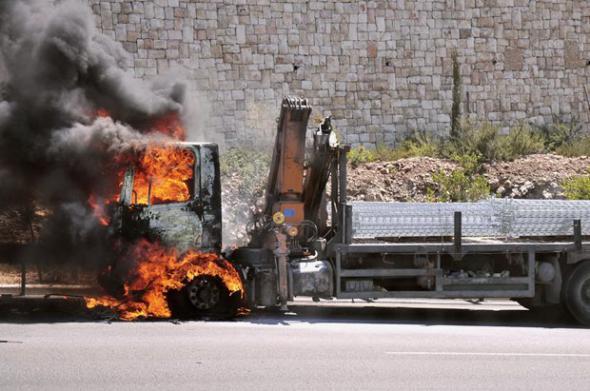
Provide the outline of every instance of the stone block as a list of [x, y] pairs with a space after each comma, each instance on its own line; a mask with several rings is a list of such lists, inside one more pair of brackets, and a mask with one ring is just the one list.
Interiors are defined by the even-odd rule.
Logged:
[[119, 24], [115, 26], [115, 39], [119, 41], [126, 41], [127, 39], [127, 32], [126, 25], [124, 24]]
[[237, 27], [236, 25], [236, 39], [238, 44], [245, 44], [246, 42], [246, 34], [245, 29], [246, 31], [246, 26], [242, 25], [238, 25]]
[[372, 42], [367, 42], [367, 57], [372, 58], [376, 58], [378, 53], [378, 47], [376, 42], [370, 41]]
[[519, 71], [523, 69], [524, 61], [524, 54], [522, 49], [509, 47], [511, 48], [507, 48], [504, 52], [504, 69], [511, 71]]
[[237, 100], [241, 100], [245, 99], [244, 91], [242, 90], [235, 90], [231, 92], [232, 99]]
[[161, 49], [151, 49], [147, 51], [147, 57], [151, 59], [162, 59], [166, 57], [166, 51]]
[[471, 28], [464, 28], [459, 30], [459, 37], [460, 39], [464, 39], [472, 37], [472, 32]]
[[295, 69], [293, 69], [293, 65], [289, 64], [276, 64], [274, 67], [274, 71], [278, 73], [284, 73], [291, 72]]
[[565, 67], [569, 69], [581, 68], [585, 66], [586, 62], [581, 53], [579, 43], [576, 41], [569, 40], [565, 42], [564, 49], [564, 59]]
[[176, 30], [168, 30], [168, 39], [173, 40], [182, 40], [183, 36], [183, 35], [182, 31]]
[[182, 41], [186, 43], [192, 43], [194, 40], [194, 31], [192, 27], [190, 26], [184, 26], [182, 30]]

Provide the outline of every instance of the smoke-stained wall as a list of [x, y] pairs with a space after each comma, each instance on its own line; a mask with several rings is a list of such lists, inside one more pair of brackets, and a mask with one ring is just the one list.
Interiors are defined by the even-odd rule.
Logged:
[[137, 77], [149, 78], [169, 70], [186, 72], [193, 85], [209, 102], [210, 114], [202, 118], [208, 128], [223, 134], [226, 141], [236, 143], [253, 140], [253, 135], [272, 135], [281, 98], [289, 93], [309, 97], [317, 112], [331, 112], [338, 128], [350, 143], [391, 143], [397, 138], [417, 129], [445, 134], [450, 126], [452, 79], [451, 51], [457, 48], [463, 80], [463, 112], [480, 119], [487, 119], [504, 126], [524, 119], [547, 124], [555, 115], [567, 119], [573, 115], [588, 127], [590, 100], [583, 88], [590, 85], [590, 2], [575, 0], [460, 0], [328, 1], [213, 0], [201, 1], [158, 0], [152, 1], [109, 1], [87, 0], [92, 5], [98, 28], [118, 41], [134, 56], [131, 64]]

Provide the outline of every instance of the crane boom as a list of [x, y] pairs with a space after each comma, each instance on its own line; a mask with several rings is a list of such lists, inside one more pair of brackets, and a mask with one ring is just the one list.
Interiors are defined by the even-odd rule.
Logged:
[[281, 111], [277, 131], [266, 192], [266, 212], [267, 216], [279, 211], [283, 213], [286, 223], [299, 223], [304, 219], [303, 186], [305, 150], [305, 140], [307, 125], [311, 111], [306, 99], [294, 97], [287, 97], [282, 100]]

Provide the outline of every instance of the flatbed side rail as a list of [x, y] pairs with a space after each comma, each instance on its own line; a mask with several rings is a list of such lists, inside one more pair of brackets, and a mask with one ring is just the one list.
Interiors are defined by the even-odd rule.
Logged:
[[[351, 245], [341, 244], [336, 247], [335, 256], [336, 297], [344, 299], [349, 298], [484, 298], [502, 298], [535, 297], [535, 248], [531, 246], [503, 247], [501, 251], [523, 252], [527, 254], [527, 275], [516, 277], [486, 277], [452, 278], [446, 277], [440, 263], [440, 255], [445, 254], [452, 254], [455, 248], [453, 242], [445, 245], [438, 245], [425, 246], [421, 244], [396, 244], [376, 246], [372, 245]], [[419, 268], [383, 268], [349, 269], [343, 267], [343, 258], [349, 254], [370, 254], [368, 253], [391, 254], [411, 254], [416, 253], [437, 255], [437, 262], [436, 267], [431, 269]], [[434, 289], [430, 290], [410, 291], [360, 290], [345, 290], [346, 281], [356, 280], [361, 281], [374, 278], [378, 279], [415, 277], [428, 276], [434, 277]], [[499, 247], [489, 248], [484, 245], [476, 245], [479, 250], [486, 253], [499, 250]]]

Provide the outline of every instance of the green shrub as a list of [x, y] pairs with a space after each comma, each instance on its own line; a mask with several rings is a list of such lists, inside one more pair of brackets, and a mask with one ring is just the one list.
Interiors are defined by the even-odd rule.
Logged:
[[351, 149], [347, 155], [348, 161], [354, 168], [360, 164], [375, 161], [375, 154], [373, 150], [368, 149], [363, 146], [359, 146]]
[[501, 155], [500, 151], [501, 145], [499, 131], [497, 127], [488, 122], [485, 122], [478, 125], [468, 121], [463, 121], [460, 127], [455, 130], [456, 136], [451, 139], [447, 144], [445, 148], [445, 155], [449, 157], [461, 155], [476, 155], [480, 161], [492, 161], [497, 160]]
[[432, 157], [440, 155], [440, 142], [432, 136], [423, 132], [417, 132], [412, 136], [403, 141], [399, 147], [392, 148], [384, 144], [377, 144], [375, 148], [367, 148], [363, 146], [359, 146], [351, 149], [348, 154], [348, 161], [354, 166], [358, 166], [359, 164], [380, 161], [393, 161], [404, 158], [423, 156], [430, 156]]
[[418, 132], [404, 140], [399, 146], [392, 148], [380, 143], [374, 148], [356, 147], [349, 152], [349, 160], [353, 165], [377, 161], [392, 161], [402, 158], [421, 156], [437, 157], [442, 156], [459, 162], [464, 159], [477, 161], [476, 167], [470, 170], [474, 173], [483, 162], [504, 161], [513, 160], [519, 157], [546, 151], [551, 151], [566, 156], [573, 156], [590, 155], [590, 135], [583, 135], [579, 124], [574, 120], [567, 123], [557, 121], [553, 124], [542, 128], [534, 128], [525, 123], [521, 123], [511, 128], [507, 135], [500, 133], [499, 127], [488, 122], [476, 123], [465, 119], [456, 128], [449, 139], [444, 141], [424, 132]]
[[477, 174], [481, 166], [479, 156], [472, 153], [470, 154], [455, 154], [450, 158], [458, 163], [460, 167], [454, 170], [449, 174], [441, 170], [437, 173], [433, 174], [434, 187], [428, 189], [428, 197], [431, 201], [444, 202], [476, 201], [488, 197], [491, 191], [490, 187], [486, 179], [482, 176]]
[[379, 161], [394, 161], [401, 158], [406, 157], [400, 149], [392, 148], [382, 144], [377, 144], [376, 148], [367, 148], [363, 146], [359, 146], [351, 149], [348, 153], [348, 161], [355, 167], [363, 163], [367, 163]]
[[401, 152], [400, 148], [393, 148], [386, 145], [382, 143], [378, 143], [372, 151], [373, 155], [373, 161], [394, 161], [401, 158], [405, 157]]
[[554, 152], [560, 155], [569, 157], [586, 156], [590, 156], [590, 136], [584, 136], [576, 139], [570, 142], [565, 143], [556, 148]]
[[568, 122], [560, 121], [562, 120], [555, 115], [551, 124], [546, 125], [539, 127], [540, 132], [542, 133], [545, 141], [545, 146], [548, 151], [555, 151], [565, 145], [570, 145], [578, 139], [582, 137], [582, 128], [577, 119], [573, 118]]
[[461, 155], [455, 154], [449, 158], [459, 164], [464, 171], [466, 175], [470, 176], [478, 172], [481, 167], [480, 162], [479, 155], [473, 154], [465, 154]]
[[457, 131], [457, 137], [452, 139], [447, 143], [444, 153], [447, 157], [451, 158], [462, 155], [477, 156], [480, 163], [495, 161], [512, 160], [518, 157], [530, 154], [543, 152], [544, 148], [544, 139], [543, 134], [534, 130], [529, 126], [525, 124], [520, 124], [510, 129], [508, 135], [501, 135], [498, 127], [488, 122], [476, 124], [465, 120]]
[[567, 199], [574, 200], [586, 200], [590, 199], [590, 176], [580, 176], [578, 177], [574, 177], [564, 181], [562, 185], [563, 185], [565, 195]]
[[401, 143], [398, 147], [392, 148], [382, 144], [378, 144], [374, 150], [373, 156], [375, 161], [393, 161], [404, 158], [427, 156], [433, 157], [439, 155], [440, 147], [436, 140], [431, 136], [425, 133], [415, 133], [413, 136], [409, 137]]
[[439, 156], [441, 152], [441, 140], [426, 132], [416, 132], [414, 135], [406, 139], [402, 144], [401, 148], [408, 157], [424, 156], [433, 157]]
[[590, 134], [584, 133], [581, 125], [575, 117], [568, 121], [563, 121], [555, 115], [551, 124], [538, 127], [538, 131], [542, 134], [544, 141], [546, 151], [552, 152], [569, 157], [586, 156], [590, 155]]
[[545, 144], [545, 140], [542, 134], [533, 130], [529, 125], [522, 123], [512, 128], [511, 127], [509, 134], [500, 138], [500, 145], [499, 160], [512, 160], [518, 157], [543, 152]]
[[464, 169], [460, 168], [455, 170], [449, 174], [441, 170], [437, 173], [433, 174], [433, 180], [436, 187], [428, 189], [428, 197], [431, 201], [442, 202], [452, 202], [475, 201], [488, 197], [491, 191], [488, 183], [484, 177], [480, 175], [468, 175]]

